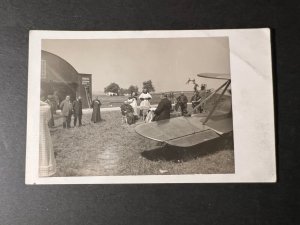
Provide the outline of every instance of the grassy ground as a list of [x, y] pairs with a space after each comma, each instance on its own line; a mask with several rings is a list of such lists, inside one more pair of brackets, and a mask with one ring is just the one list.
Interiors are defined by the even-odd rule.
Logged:
[[[128, 99], [128, 96], [112, 96], [100, 95], [98, 96], [101, 101], [102, 105], [101, 107], [104, 108], [116, 107], [120, 107], [123, 102]], [[158, 104], [160, 100], [160, 94], [158, 93], [153, 93], [152, 96], [151, 104]], [[140, 100], [138, 100], [138, 105], [140, 102]]]
[[225, 173], [234, 173], [234, 157], [232, 136], [229, 136], [208, 142], [195, 147], [182, 149], [163, 145], [155, 141], [150, 140], [139, 135], [134, 130], [135, 125], [127, 125], [121, 123], [120, 111], [102, 113], [103, 121], [95, 124], [90, 122], [90, 114], [83, 115], [83, 126], [79, 128], [63, 129], [60, 124], [62, 123], [61, 119], [56, 119], [55, 122], [57, 126], [51, 129], [52, 138], [56, 155], [57, 167], [57, 174], [54, 176], [63, 176], [130, 175], [177, 174], [202, 174]]
[[[124, 101], [128, 99], [128, 96], [111, 96], [101, 95], [97, 95], [101, 101], [102, 105], [101, 107], [119, 107]], [[158, 104], [161, 99], [160, 100], [161, 93], [151, 93], [152, 98], [151, 100], [151, 104]], [[193, 92], [185, 92], [185, 94], [189, 100], [190, 100], [193, 94]], [[174, 97], [179, 97], [179, 93], [178, 93], [174, 95], [176, 96]], [[140, 102], [138, 99], [138, 103]]]

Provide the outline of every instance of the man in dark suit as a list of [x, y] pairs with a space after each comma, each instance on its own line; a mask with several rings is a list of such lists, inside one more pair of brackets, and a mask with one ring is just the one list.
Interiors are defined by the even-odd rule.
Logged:
[[172, 106], [171, 101], [167, 98], [167, 94], [162, 94], [160, 103], [159, 103], [157, 108], [154, 112], [155, 115], [154, 120], [156, 121], [161, 120], [168, 119], [170, 118], [170, 114]]
[[187, 106], [188, 100], [184, 93], [185, 92], [181, 92], [181, 93], [179, 97], [177, 97], [177, 103], [179, 107], [180, 105], [181, 111], [183, 116], [187, 114]]
[[79, 126], [83, 125], [82, 124], [82, 103], [80, 95], [76, 100], [75, 99], [73, 103], [74, 121], [74, 127], [76, 127], [77, 121], [78, 118]]

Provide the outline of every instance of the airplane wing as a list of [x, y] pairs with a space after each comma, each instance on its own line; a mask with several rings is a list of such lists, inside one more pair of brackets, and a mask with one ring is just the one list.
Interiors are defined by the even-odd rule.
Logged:
[[216, 94], [216, 92], [224, 88], [221, 94], [218, 98], [212, 110], [206, 118], [193, 117], [178, 117], [165, 120], [142, 124], [138, 125], [135, 129], [137, 133], [141, 135], [150, 139], [158, 141], [167, 143], [171, 145], [182, 147], [187, 147], [196, 145], [218, 137], [225, 133], [229, 133], [233, 130], [232, 123], [232, 117], [231, 113], [222, 113], [219, 115], [215, 111], [217, 105], [220, 99], [228, 88], [230, 84], [230, 75], [228, 74], [203, 73], [197, 75], [201, 77], [226, 80], [227, 81], [223, 84], [216, 90], [203, 100], [201, 102], [199, 106]]
[[199, 77], [207, 78], [216, 79], [229, 80], [231, 79], [230, 74], [226, 74], [212, 73], [201, 73], [196, 75]]
[[[158, 141], [167, 143], [171, 145], [182, 147], [186, 147], [193, 146], [200, 143], [216, 138], [224, 133], [206, 125], [203, 125], [199, 117], [177, 117], [170, 119], [137, 125], [135, 129], [137, 133], [147, 138]], [[215, 122], [214, 126], [218, 128], [222, 128], [224, 124], [218, 124], [218, 122]], [[231, 128], [223, 130], [227, 132]], [[224, 123], [224, 119], [220, 120]], [[226, 122], [225, 126], [228, 124]]]

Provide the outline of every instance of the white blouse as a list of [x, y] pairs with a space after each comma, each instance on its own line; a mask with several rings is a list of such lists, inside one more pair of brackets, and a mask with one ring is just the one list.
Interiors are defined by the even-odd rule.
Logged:
[[148, 93], [144, 94], [146, 93], [141, 93], [141, 96], [140, 94], [139, 99], [145, 99], [141, 101], [140, 105], [141, 109], [149, 109], [151, 107], [150, 104], [149, 100], [147, 99], [152, 99], [152, 96]]

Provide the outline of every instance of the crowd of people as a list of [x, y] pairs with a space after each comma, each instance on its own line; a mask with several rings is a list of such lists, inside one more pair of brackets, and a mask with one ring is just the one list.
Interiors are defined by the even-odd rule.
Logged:
[[[142, 121], [148, 122], [169, 119], [172, 111], [178, 111], [180, 107], [182, 116], [188, 115], [188, 99], [184, 92], [181, 92], [179, 96], [175, 99], [175, 95], [173, 92], [169, 93], [163, 93], [160, 97], [161, 99], [156, 108], [152, 108], [150, 102], [152, 98], [151, 94], [144, 88], [142, 92], [139, 96], [135, 93], [130, 97], [121, 105], [121, 109], [122, 119], [123, 123], [132, 124], [136, 122], [139, 118], [139, 115], [142, 119]], [[201, 100], [206, 97], [206, 91], [204, 86], [201, 86], [201, 90], [196, 90], [193, 95], [191, 99], [192, 107], [197, 112], [203, 113], [203, 106], [199, 105]], [[140, 100], [140, 104], [138, 107], [138, 98]], [[175, 104], [173, 108], [172, 102]]]
[[[140, 115], [143, 119], [145, 119], [144, 115], [148, 115], [147, 114], [151, 107], [150, 102], [152, 98], [151, 94], [146, 90], [148, 89], [143, 89], [142, 93], [138, 96], [137, 93], [133, 92], [129, 98], [122, 104], [120, 108], [121, 108], [122, 120], [124, 123], [131, 124], [135, 123], [139, 118]], [[140, 100], [140, 104], [138, 107], [138, 98]]]
[[[147, 122], [163, 120], [170, 118], [171, 112], [180, 110], [183, 116], [188, 114], [188, 99], [184, 92], [181, 92], [177, 98], [174, 93], [164, 93], [159, 97], [161, 98], [156, 108], [151, 107], [150, 101], [151, 103], [152, 96], [145, 87], [140, 95], [134, 92], [131, 95], [120, 107], [123, 123], [133, 124], [141, 118], [141, 120]], [[82, 126], [82, 100], [79, 95], [75, 100], [71, 101], [70, 96], [67, 95], [64, 100], [60, 102], [57, 92], [52, 95], [48, 95], [47, 98], [43, 98], [42, 101], [50, 105], [51, 117], [48, 123], [48, 127], [54, 127], [54, 116], [56, 113], [57, 109], [61, 109], [62, 124], [63, 128], [71, 128], [72, 118], [73, 116], [73, 127]], [[202, 113], [203, 111], [203, 106], [198, 106], [201, 100], [205, 97], [206, 93], [205, 87], [202, 85], [200, 90], [195, 90], [194, 94], [190, 100], [195, 111]], [[97, 96], [91, 103], [90, 105], [92, 109], [91, 121], [94, 123], [98, 123], [102, 120], [101, 115], [100, 108], [102, 104], [99, 98]]]
[[[78, 127], [82, 126], [82, 114], [83, 116], [82, 107], [82, 100], [81, 96], [76, 97], [75, 101], [71, 101], [71, 99], [69, 95], [66, 96], [64, 100], [60, 102], [58, 96], [56, 92], [55, 91], [53, 95], [48, 95], [47, 98], [42, 98], [42, 102], [46, 103], [50, 106], [50, 110], [51, 116], [48, 122], [48, 126], [50, 127], [54, 127], [55, 125], [54, 119], [54, 115], [57, 114], [57, 109], [61, 109], [62, 124], [63, 128], [71, 128], [72, 118], [73, 116], [73, 127]], [[92, 110], [93, 109], [91, 120], [94, 124], [101, 121], [101, 117], [100, 110], [101, 103], [98, 97], [97, 97], [92, 101], [91, 106]]]
[[[142, 93], [138, 96], [135, 92], [125, 102], [121, 106], [122, 121], [128, 124], [132, 124], [136, 122], [141, 116], [142, 120], [143, 121], [148, 122], [161, 120], [165, 119], [169, 119], [172, 108], [172, 104], [168, 97], [169, 96], [165, 93], [161, 95], [161, 100], [156, 109], [151, 108], [150, 100], [152, 99], [152, 98], [151, 94], [146, 90], [148, 89], [143, 89]], [[138, 98], [140, 100], [140, 104], [138, 107], [138, 102], [137, 104]], [[150, 119], [148, 118], [151, 117]]]

